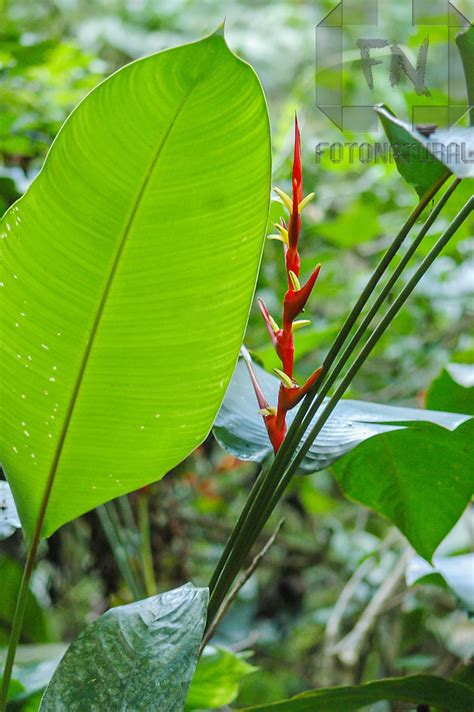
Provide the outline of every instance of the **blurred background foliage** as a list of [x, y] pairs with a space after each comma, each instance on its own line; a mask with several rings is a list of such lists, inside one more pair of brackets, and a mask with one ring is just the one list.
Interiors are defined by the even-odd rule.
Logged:
[[[301, 246], [303, 278], [318, 261], [323, 265], [314, 298], [306, 311], [313, 325], [297, 333], [297, 376], [306, 376], [320, 363], [339, 324], [389, 241], [416, 202], [415, 192], [403, 183], [392, 163], [351, 161], [347, 154], [336, 164], [325, 154], [318, 164], [314, 151], [318, 142], [383, 140], [382, 134], [341, 134], [315, 106], [314, 27], [335, 4], [329, 1], [157, 0], [21, 0], [9, 3], [0, 32], [0, 207], [2, 211], [23, 193], [40, 168], [49, 146], [71, 108], [101, 79], [132, 59], [212, 32], [226, 14], [226, 35], [231, 48], [255, 66], [268, 97], [274, 145], [274, 183], [288, 191], [291, 167], [292, 121], [296, 109], [302, 127], [305, 192], [314, 191], [317, 197], [305, 211]], [[275, 700], [315, 686], [360, 682], [385, 676], [431, 671], [448, 675], [474, 651], [473, 625], [456, 596], [436, 579], [408, 587], [396, 564], [407, 549], [403, 537], [381, 517], [344, 499], [329, 472], [295, 480], [262, 538], [262, 546], [282, 516], [286, 522], [256, 574], [246, 583], [215, 640], [236, 650], [253, 650], [252, 664], [260, 668], [243, 680], [237, 704]], [[472, 223], [467, 222], [423, 281], [352, 386], [350, 397], [423, 407], [429, 385], [449, 362], [470, 363], [474, 350], [472, 300]], [[224, 454], [210, 437], [187, 461], [144, 494], [149, 511], [153, 564], [159, 590], [165, 590], [188, 580], [205, 585], [246, 498], [257, 470]], [[108, 606], [130, 600], [132, 595], [95, 512], [67, 525], [42, 546], [42, 554], [36, 570], [23, 643], [68, 641]], [[0, 645], [6, 641], [22, 551], [20, 534], [3, 543], [0, 564]], [[275, 315], [285, 288], [281, 243], [267, 242], [257, 291]], [[269, 369], [276, 365], [257, 309], [253, 307], [245, 343]], [[394, 588], [363, 637], [346, 638], [388, 577], [393, 577]], [[472, 182], [464, 181], [420, 249], [425, 253], [472, 191]], [[447, 370], [438, 382], [441, 407], [455, 410], [463, 400]], [[404, 119], [414, 98], [409, 83], [404, 82], [386, 98]], [[407, 23], [407, 3], [391, 3], [380, 2], [388, 23]], [[117, 530], [129, 543], [139, 536], [125, 516]], [[355, 94], [362, 79], [358, 61], [347, 65]], [[416, 52], [421, 39], [415, 27], [407, 37], [407, 48]], [[139, 494], [126, 500], [137, 519]], [[271, 221], [284, 214], [276, 201], [271, 208]], [[457, 0], [456, 7], [467, 15], [469, 0]], [[390, 709], [382, 704], [372, 710]]]

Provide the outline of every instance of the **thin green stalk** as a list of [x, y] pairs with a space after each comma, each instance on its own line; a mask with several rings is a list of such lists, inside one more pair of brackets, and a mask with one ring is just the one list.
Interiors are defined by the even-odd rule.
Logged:
[[138, 537], [139, 532], [132, 508], [130, 502], [128, 495], [125, 495], [117, 499], [118, 505], [123, 518], [124, 523], [127, 529], [127, 531]]
[[42, 523], [38, 531], [38, 535], [34, 538], [28, 553], [18, 594], [16, 606], [10, 636], [8, 650], [3, 673], [1, 696], [0, 697], [0, 711], [5, 712], [6, 707], [11, 676], [17, 647], [20, 637], [29, 589], [29, 585], [36, 558], [37, 550], [39, 542], [39, 533], [42, 527]]
[[332, 365], [357, 319], [395, 255], [420, 216], [429, 203], [448, 178], [448, 175], [442, 177], [428, 190], [415, 207], [388, 249], [379, 262], [354, 306], [339, 331], [323, 363], [324, 370], [302, 403], [270, 468], [265, 472], [261, 472], [250, 493], [244, 508], [228, 540], [209, 584], [211, 598], [222, 574], [228, 558], [234, 548], [236, 539], [249, 516], [253, 516], [255, 500], [259, 497], [260, 490], [264, 490], [267, 495], [276, 472], [281, 472], [289, 461], [299, 440], [298, 432], [304, 417], [316, 395], [324, 379], [326, 373]]
[[[114, 508], [114, 515], [124, 543], [130, 566], [134, 574], [136, 581], [140, 581], [139, 587], [144, 593], [146, 589], [144, 578], [144, 573], [141, 567], [140, 540], [140, 535], [128, 497], [126, 494], [105, 506]], [[119, 518], [119, 511], [121, 515]]]
[[154, 573], [153, 562], [150, 533], [149, 499], [147, 490], [140, 490], [138, 497], [138, 516], [140, 537], [141, 555], [146, 592], [147, 596], [154, 596], [157, 592], [155, 577]]
[[143, 592], [137, 581], [129, 560], [128, 554], [120, 533], [119, 523], [111, 510], [106, 506], [101, 506], [97, 508], [97, 513], [102, 527], [118, 565], [120, 572], [135, 600], [140, 600], [143, 596]]
[[417, 269], [379, 323], [353, 363], [339, 386], [288, 468], [282, 475], [277, 471], [268, 470], [271, 477], [267, 479], [269, 486], [269, 493], [265, 488], [261, 488], [259, 494], [250, 511], [246, 521], [234, 541], [234, 547], [223, 568], [222, 574], [211, 595], [208, 612], [209, 625], [211, 624], [244, 560], [291, 479], [315, 438], [320, 431], [354, 377], [413, 290], [444, 247], [472, 211], [474, 206], [474, 198], [471, 198], [455, 218]]

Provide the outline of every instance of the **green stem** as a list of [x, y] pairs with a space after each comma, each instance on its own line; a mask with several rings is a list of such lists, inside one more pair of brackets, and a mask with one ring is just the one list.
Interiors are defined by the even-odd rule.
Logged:
[[141, 548], [141, 555], [146, 592], [148, 596], [156, 595], [157, 591], [154, 572], [150, 533], [149, 500], [147, 490], [140, 490], [138, 497], [138, 515], [140, 536]]
[[[106, 505], [111, 507], [115, 504], [114, 514], [124, 545], [126, 553], [128, 557], [130, 567], [134, 573], [135, 580], [143, 593], [142, 598], [146, 590], [143, 571], [141, 565], [140, 542], [140, 536], [128, 496], [125, 495]], [[120, 512], [122, 519], [119, 515]]]
[[300, 463], [314, 440], [352, 380], [378, 341], [415, 287], [441, 251], [473, 209], [474, 198], [471, 198], [443, 234], [397, 297], [372, 334], [354, 362], [288, 468], [281, 474], [279, 470], [271, 467], [265, 482], [261, 488], [238, 535], [233, 540], [233, 549], [223, 567], [221, 576], [211, 594], [208, 612], [208, 619], [210, 625], [252, 545], [258, 536]]
[[30, 546], [24, 568], [16, 604], [9, 641], [8, 650], [3, 673], [1, 696], [0, 697], [0, 711], [5, 712], [6, 708], [11, 677], [16, 651], [20, 637], [27, 601], [30, 581], [36, 558], [37, 551], [39, 543], [39, 533], [42, 527], [42, 522], [37, 534], [35, 529], [35, 535]]
[[140, 600], [143, 596], [143, 592], [137, 581], [129, 560], [128, 554], [120, 533], [119, 524], [114, 514], [117, 514], [105, 505], [97, 508], [97, 513], [102, 527], [120, 571], [135, 601]]
[[248, 517], [253, 517], [255, 509], [254, 503], [260, 495], [260, 489], [268, 496], [276, 472], [282, 472], [289, 461], [299, 440], [299, 429], [306, 413], [309, 409], [324, 379], [326, 373], [331, 367], [353, 326], [396, 253], [424, 210], [445, 182], [448, 176], [442, 176], [423, 196], [413, 210], [403, 226], [382, 258], [379, 262], [354, 306], [339, 331], [323, 363], [324, 369], [321, 375], [302, 403], [271, 466], [266, 473], [262, 471], [250, 493], [244, 508], [228, 540], [209, 584], [212, 599], [213, 593], [223, 573], [228, 558], [235, 547], [237, 539]]

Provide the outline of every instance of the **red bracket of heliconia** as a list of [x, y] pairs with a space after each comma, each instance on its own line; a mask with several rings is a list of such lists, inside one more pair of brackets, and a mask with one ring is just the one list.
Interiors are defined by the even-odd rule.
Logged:
[[303, 385], [299, 386], [293, 378], [294, 354], [294, 330], [310, 324], [309, 320], [295, 320], [304, 309], [311, 294], [320, 271], [320, 265], [316, 266], [306, 283], [302, 287], [299, 280], [301, 260], [298, 247], [301, 228], [301, 214], [304, 208], [315, 195], [312, 193], [303, 198], [303, 189], [300, 133], [297, 119], [295, 116], [295, 132], [292, 177], [292, 196], [277, 188], [273, 189], [289, 212], [288, 222], [283, 220], [275, 225], [277, 233], [270, 235], [268, 239], [277, 239], [283, 243], [284, 254], [288, 286], [283, 301], [281, 329], [270, 314], [263, 300], [259, 298], [258, 303], [272, 344], [282, 364], [282, 369], [273, 369], [281, 381], [277, 406], [270, 406], [267, 402], [254, 372], [248, 352], [243, 351], [262, 416], [275, 453], [280, 447], [287, 431], [286, 416], [287, 412], [296, 406], [315, 384], [322, 372], [322, 367], [318, 367]]

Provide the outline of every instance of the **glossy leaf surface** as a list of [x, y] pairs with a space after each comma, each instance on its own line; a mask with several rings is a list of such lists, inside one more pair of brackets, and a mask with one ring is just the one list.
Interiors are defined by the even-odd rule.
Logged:
[[71, 645], [56, 670], [46, 690], [40, 708], [40, 712], [55, 712], [61, 709], [80, 712], [86, 709], [92, 712], [107, 710], [131, 710], [138, 712], [147, 712], [154, 709], [181, 712], [195, 668], [206, 619], [208, 594], [207, 590], [187, 584], [179, 588], [129, 605], [117, 607], [108, 611], [87, 627]]
[[244, 332], [259, 265], [268, 210], [270, 173], [270, 146], [267, 110], [261, 87], [251, 67], [230, 52], [220, 32], [204, 40], [153, 55], [127, 65], [95, 89], [69, 117], [54, 143], [43, 169], [23, 198], [5, 214], [1, 227], [3, 252], [1, 281], [0, 454], [27, 535], [31, 535], [48, 481], [53, 486], [42, 535], [48, 536], [62, 524], [108, 500], [159, 479], [206, 438], [231, 376]]

